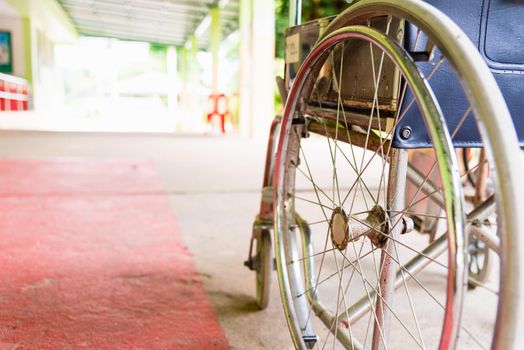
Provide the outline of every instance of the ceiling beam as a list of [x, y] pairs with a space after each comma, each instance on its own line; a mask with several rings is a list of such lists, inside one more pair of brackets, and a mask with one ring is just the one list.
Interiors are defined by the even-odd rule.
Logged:
[[[154, 9], [162, 8], [168, 10], [183, 10], [205, 12], [209, 5], [213, 3], [213, 1], [187, 1], [173, 0], [169, 1], [163, 0], [133, 0], [123, 3], [123, 0], [96, 0], [88, 2], [84, 0], [58, 0], [65, 6], [72, 4], [79, 6], [91, 7], [106, 6], [115, 6], [120, 9], [125, 6], [129, 7], [148, 8], [156, 8]], [[236, 13], [235, 2], [230, 2], [232, 6], [228, 6], [227, 10]]]
[[[194, 31], [193, 31], [196, 38], [198, 38], [202, 36], [209, 28], [211, 23], [211, 16], [209, 12], [208, 10], [208, 12], [198, 25], [196, 26]], [[221, 11], [224, 7], [226, 7], [229, 2], [229, 0], [217, 0], [215, 4], [216, 4]], [[191, 46], [191, 42], [190, 38], [187, 38], [187, 40], [184, 46], [187, 48]]]
[[[131, 12], [140, 14], [146, 12], [158, 17], [173, 14], [188, 15], [194, 17], [201, 18], [202, 14], [208, 12], [208, 7], [206, 6], [191, 9], [185, 8], [173, 8], [167, 7], [146, 5], [142, 6], [138, 6], [133, 2], [123, 5], [104, 2], [97, 2], [95, 6], [85, 2], [67, 2], [63, 1], [62, 5], [68, 12], [72, 10], [91, 12], [108, 13], [115, 13], [122, 14]], [[233, 10], [223, 11], [224, 16], [231, 17], [237, 17], [237, 12]]]
[[85, 0], [57, 0], [73, 20], [80, 34], [122, 38], [126, 40], [141, 40], [169, 44], [184, 45], [196, 30], [200, 48], [208, 41], [210, 23], [209, 6], [213, 4], [219, 6], [222, 24], [222, 32], [225, 37], [238, 27], [238, 0]]
[[90, 34], [94, 32], [101, 33], [108, 35], [114, 34], [120, 36], [127, 33], [129, 35], [142, 35], [150, 37], [157, 37], [162, 40], [170, 39], [179, 42], [184, 42], [185, 36], [179, 35], [172, 33], [167, 32], [163, 33], [159, 33], [158, 31], [154, 31], [142, 29], [138, 30], [130, 30], [127, 28], [114, 28], [109, 29], [97, 26], [87, 24], [80, 27], [79, 29], [82, 34]]
[[113, 13], [91, 13], [85, 12], [71, 11], [70, 13], [78, 24], [81, 20], [104, 21], [108, 22], [113, 21], [116, 23], [121, 23], [140, 24], [147, 23], [151, 24], [162, 23], [176, 23], [180, 25], [192, 23], [191, 18], [187, 18], [187, 16], [168, 16], [164, 17], [144, 16], [135, 16], [131, 15], [127, 16], [123, 16]]
[[184, 42], [184, 38], [177, 38], [160, 36], [156, 34], [131, 33], [128, 31], [111, 31], [111, 33], [108, 33], [95, 28], [91, 30], [86, 27], [82, 33], [89, 36], [102, 37], [108, 38], [109, 37], [121, 40], [134, 41], [147, 42], [159, 44], [168, 45], [180, 46]]

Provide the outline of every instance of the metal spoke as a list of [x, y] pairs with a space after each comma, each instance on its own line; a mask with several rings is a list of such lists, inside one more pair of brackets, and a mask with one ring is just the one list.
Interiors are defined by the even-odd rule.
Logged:
[[406, 210], [402, 211], [389, 210], [389, 212], [400, 214], [410, 215], [417, 216], [433, 218], [447, 220], [449, 219], [446, 217], [436, 215], [424, 214], [407, 211]]
[[[315, 290], [316, 292], [317, 287], [321, 285], [333, 277], [336, 276], [337, 272], [335, 272], [325, 278], [321, 281], [317, 282], [314, 287], [309, 288], [302, 293], [299, 294], [295, 297], [298, 298], [304, 295], [313, 290]], [[355, 264], [359, 258], [360, 259], [364, 258], [370, 254], [374, 253], [374, 249], [361, 256], [358, 256], [354, 261]], [[353, 266], [349, 264], [346, 265], [342, 267], [343, 270], [351, 266]], [[326, 251], [322, 253], [329, 252], [327, 251]]]
[[[411, 294], [409, 291], [403, 269], [400, 269], [402, 279], [404, 288], [406, 292], [410, 306], [411, 311], [414, 321], [416, 325], [420, 341], [424, 349], [426, 348], [425, 345], [420, 327], [417, 316], [416, 315], [415, 308], [413, 304]], [[395, 252], [396, 257], [397, 257], [396, 261], [399, 266], [403, 266], [400, 261], [400, 258], [397, 247], [396, 242], [393, 241], [393, 245]]]
[[482, 288], [491, 293], [497, 296], [499, 296], [499, 292], [485, 285], [484, 283], [480, 282], [474, 278], [472, 277], [468, 277], [468, 281], [472, 283], [477, 287], [478, 287]]
[[408, 249], [430, 260], [446, 269], [448, 269], [449, 268], [445, 265], [415, 249], [394, 238], [383, 232], [374, 227], [371, 226], [364, 221], [354, 217], [351, 217], [360, 223], [364, 225], [390, 240], [391, 240]]
[[[338, 96], [337, 113], [336, 126], [337, 124], [334, 143], [335, 145], [334, 153], [333, 168], [333, 179], [334, 185], [336, 184], [337, 188], [337, 192], [339, 204], [341, 204], [340, 193], [337, 174], [336, 163], [336, 158], [338, 141], [338, 133], [339, 127], [338, 129], [340, 114], [340, 106], [342, 86], [342, 69], [344, 65], [344, 54], [343, 54], [345, 46], [343, 41], [342, 46], [342, 51], [339, 75]], [[335, 191], [335, 189], [332, 190]]]
[[330, 207], [318, 202], [301, 197], [300, 197], [296, 195], [295, 194], [294, 198], [297, 199], [313, 204], [319, 206], [323, 208], [326, 208], [330, 210], [334, 209]]
[[[339, 277], [338, 293], [337, 298], [337, 306], [335, 314], [336, 314], [335, 323], [336, 324], [338, 325], [338, 322], [339, 312], [338, 312], [340, 304], [339, 303], [339, 298], [341, 291], [342, 284], [344, 272], [344, 270], [340, 271], [339, 266], [338, 268], [338, 263], [335, 252], [334, 250], [333, 253], [335, 259], [335, 263]], [[342, 298], [346, 312], [346, 318], [348, 315], [347, 311], [348, 309], [346, 299], [346, 295], [345, 290], [342, 294]], [[352, 338], [351, 326], [348, 322], [349, 337]], [[336, 333], [338, 329], [338, 326], [337, 326], [335, 330], [335, 334], [334, 338], [336, 338]], [[333, 346], [333, 348], [335, 344], [334, 342]]]
[[[373, 302], [369, 296], [369, 292], [367, 287], [366, 284], [367, 279], [365, 277], [363, 273], [358, 273], [361, 277], [363, 285], [371, 307], [371, 309], [375, 318], [375, 323], [378, 318], [377, 317], [376, 311], [374, 307]], [[384, 346], [387, 347], [385, 343], [385, 337], [380, 326], [380, 325], [377, 324], [380, 337]], [[352, 244], [353, 249], [356, 257], [357, 255], [358, 257], [357, 253], [356, 248], [354, 244]], [[357, 261], [358, 265], [363, 272], [362, 267], [360, 260], [359, 258]], [[352, 237], [353, 235], [350, 225], [349, 229]], [[350, 262], [345, 255], [346, 254], [343, 254], [344, 258]], [[351, 264], [355, 270], [356, 270], [355, 265]], [[357, 273], [359, 272], [357, 269]]]
[[303, 257], [298, 259], [292, 260], [287, 263], [287, 265], [291, 265], [291, 264], [303, 261], [320, 255], [334, 250], [338, 248], [331, 248], [314, 254]]
[[[355, 172], [357, 175], [360, 172], [357, 170], [355, 165], [353, 165], [349, 159], [337, 143], [335, 148], [339, 150]], [[318, 117], [316, 120], [322, 125], [325, 131], [325, 135], [330, 135], [329, 131], [328, 131], [326, 122], [324, 118]], [[362, 180], [358, 177], [347, 192], [349, 193], [355, 186], [362, 185]], [[375, 201], [374, 197], [372, 193], [365, 183], [363, 184], [371, 198]], [[346, 127], [347, 136], [349, 140], [351, 140], [349, 133]], [[340, 207], [342, 207], [345, 201], [341, 201]], [[337, 184], [337, 190], [339, 194], [340, 190]], [[336, 134], [338, 134], [338, 127], [336, 127]], [[350, 141], [350, 147], [354, 147]], [[363, 195], [365, 199], [365, 194], [362, 192]], [[345, 200], [348, 197], [346, 196]]]
[[311, 182], [315, 189], [316, 189], [322, 194], [335, 206], [336, 206], [336, 204], [333, 200], [333, 199], [328, 196], [314, 181], [299, 167], [296, 167], [296, 168], [305, 178]]
[[[429, 297], [435, 301], [438, 306], [440, 306], [441, 309], [445, 310], [445, 306], [433, 296], [433, 295], [418, 279], [403, 266], [397, 261], [399, 265], [400, 269], [407, 273], [410, 277], [412, 279], [427, 293]], [[482, 349], [487, 349], [471, 334], [472, 333], [468, 330], [463, 326], [461, 326], [461, 329], [469, 335]], [[395, 258], [391, 256], [392, 259], [395, 260]]]
[[[418, 346], [422, 349], [424, 349], [423, 348], [416, 338], [400, 319], [399, 317], [394, 311], [387, 301], [383, 299], [379, 292], [365, 277], [362, 271], [353, 264], [352, 263], [353, 268], [358, 274], [362, 276], [363, 282], [368, 284], [369, 286], [383, 302], [386, 307], [391, 313], [400, 323], [407, 332], [413, 339]], [[372, 304], [370, 305], [375, 315], [376, 318], [376, 314]], [[349, 262], [351, 263], [349, 259], [346, 258], [344, 254], [343, 253], [344, 258]], [[366, 293], [370, 294], [369, 293], [366, 287]]]
[[[343, 156], [348, 162], [353, 170], [354, 170], [357, 175], [358, 173], [358, 172], [356, 168], [350, 161], [339, 145], [338, 147], [340, 151], [340, 152]], [[360, 184], [364, 186], [367, 192], [373, 200], [375, 203], [379, 200], [377, 199], [375, 200], [373, 195], [371, 191], [364, 181], [363, 180]]]
[[[330, 222], [327, 220], [317, 220], [319, 221], [307, 222], [308, 227], [309, 226], [316, 225], [323, 223]], [[292, 228], [296, 228], [300, 226], [296, 224], [295, 225], [291, 225], [288, 227]]]
[[[300, 150], [304, 160], [308, 173], [310, 178], [313, 179], [313, 177], [304, 150], [300, 146]], [[321, 273], [325, 258], [325, 251], [322, 255], [320, 266], [318, 273], [315, 280], [318, 281], [320, 278]], [[329, 227], [326, 233], [326, 237], [324, 242], [324, 246], [323, 250], [326, 251], [329, 238]], [[310, 306], [307, 319], [306, 324], [308, 324], [311, 314], [312, 310], [312, 306], [310, 304]], [[323, 207], [321, 207], [322, 212], [326, 220], [329, 221], [328, 217]], [[317, 190], [314, 187], [317, 200], [321, 201], [320, 200], [319, 195]], [[315, 288], [315, 292], [314, 292], [316, 295], [316, 286]]]

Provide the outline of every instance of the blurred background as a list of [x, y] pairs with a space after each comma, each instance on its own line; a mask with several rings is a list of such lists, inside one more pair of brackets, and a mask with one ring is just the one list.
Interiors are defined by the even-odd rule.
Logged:
[[[282, 108], [274, 75], [284, 75], [284, 31], [289, 21], [289, 2], [285, 0], [0, 0], [0, 199], [0, 265], [9, 267], [0, 280], [0, 348], [156, 348], [285, 349], [291, 346], [275, 282], [270, 307], [261, 313], [256, 306], [254, 274], [243, 265], [247, 256], [253, 220], [258, 211], [268, 133], [273, 118]], [[344, 1], [303, 0], [302, 20], [337, 14], [346, 5]]]
[[[165, 0], [0, 0], [0, 41], [3, 63], [0, 67], [0, 90], [3, 94], [0, 116], [0, 128], [57, 131], [79, 131], [221, 133], [238, 134], [249, 137], [265, 135], [270, 121], [282, 105], [273, 79], [276, 74], [283, 75], [284, 31], [288, 25], [289, 4], [287, 0], [256, 1], [252, 0], [185, 0], [181, 1]], [[305, 0], [302, 9], [302, 21], [337, 14], [348, 4], [344, 1]]]

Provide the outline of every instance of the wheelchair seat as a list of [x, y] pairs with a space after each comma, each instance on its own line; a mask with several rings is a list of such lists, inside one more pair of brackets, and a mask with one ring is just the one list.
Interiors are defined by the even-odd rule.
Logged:
[[[424, 0], [443, 12], [458, 24], [461, 28], [476, 45], [492, 71], [509, 108], [521, 146], [524, 146], [524, 2], [520, 0]], [[459, 122], [466, 100], [457, 81], [450, 81], [451, 67], [445, 65], [439, 73], [432, 78], [432, 84], [435, 94], [440, 97], [445, 96], [446, 103], [440, 105], [446, 116], [454, 115], [453, 120], [447, 120], [451, 131]], [[412, 130], [410, 138], [406, 140], [395, 134], [394, 144], [400, 148], [415, 148], [428, 147], [430, 143], [424, 127], [417, 127], [421, 121], [420, 117], [414, 113], [408, 113], [402, 122], [399, 129], [408, 128]], [[469, 115], [452, 140], [456, 147], [481, 147], [482, 143], [473, 116]], [[410, 48], [414, 45], [415, 35], [413, 28], [408, 25], [406, 29], [406, 48]], [[430, 73], [432, 64], [419, 64], [426, 75]]]

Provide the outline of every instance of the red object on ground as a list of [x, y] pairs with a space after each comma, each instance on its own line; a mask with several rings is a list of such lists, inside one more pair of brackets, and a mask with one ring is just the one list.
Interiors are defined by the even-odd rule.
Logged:
[[229, 105], [228, 97], [224, 93], [220, 94], [213, 94], [209, 95], [209, 101], [210, 105], [209, 112], [207, 115], [207, 122], [212, 123], [214, 119], [218, 119], [220, 123], [220, 130], [224, 135], [225, 131], [226, 133], [225, 126], [226, 119], [230, 118]]
[[2, 160], [0, 164], [0, 325], [0, 348], [41, 349], [83, 348], [90, 349], [228, 349], [228, 343], [217, 321], [215, 312], [200, 283], [191, 255], [181, 241], [174, 218], [153, 166], [149, 163], [122, 161], [19, 161]]

